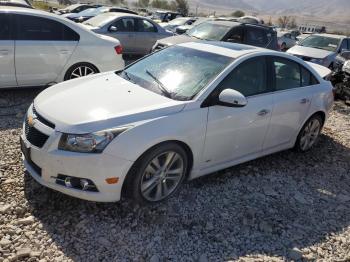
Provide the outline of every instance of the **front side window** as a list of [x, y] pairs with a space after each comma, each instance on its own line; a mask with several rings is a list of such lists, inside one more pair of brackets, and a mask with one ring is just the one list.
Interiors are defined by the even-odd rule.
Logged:
[[1, 13], [0, 18], [0, 40], [10, 40], [12, 39], [11, 32], [11, 25], [10, 16], [6, 14]]
[[249, 27], [247, 28], [246, 43], [246, 44], [250, 45], [259, 46], [263, 47], [267, 45], [268, 39], [265, 31], [261, 29], [257, 28]]
[[237, 43], [242, 43], [243, 41], [243, 29], [240, 27], [237, 27], [233, 28], [229, 34], [229, 36], [228, 36], [226, 41], [228, 42]]
[[218, 24], [214, 24], [209, 22], [207, 23], [203, 23], [193, 28], [188, 31], [188, 35], [189, 35], [195, 38], [207, 40], [221, 41], [231, 28], [229, 26]]
[[120, 76], [142, 87], [152, 91], [169, 97], [176, 100], [190, 100], [203, 89], [219, 74], [233, 61], [233, 58], [190, 48], [178, 46], [173, 46], [154, 53], [130, 66], [120, 73]]
[[291, 61], [287, 59], [279, 58], [275, 58], [273, 62], [275, 77], [275, 81], [276, 89], [277, 91], [296, 88], [301, 86], [301, 80], [300, 67], [298, 63]]
[[70, 28], [56, 21], [49, 19], [40, 17], [25, 15], [17, 15], [17, 23], [16, 38], [17, 40], [48, 41], [79, 41], [79, 35], [74, 31]]
[[348, 48], [347, 40], [345, 39], [344, 39], [341, 44], [340, 49], [341, 52], [343, 49], [345, 50], [349, 49]]
[[269, 91], [266, 77], [267, 73], [266, 59], [263, 57], [259, 57], [244, 62], [236, 68], [220, 83], [219, 88], [220, 90], [229, 89], [233, 89], [242, 93], [246, 97], [255, 95], [265, 93]]

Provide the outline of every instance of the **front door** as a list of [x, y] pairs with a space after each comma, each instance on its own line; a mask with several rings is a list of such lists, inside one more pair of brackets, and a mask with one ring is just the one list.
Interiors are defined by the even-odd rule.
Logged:
[[15, 55], [15, 51], [13, 34], [12, 27], [13, 24], [11, 20], [12, 19], [11, 15], [1, 13], [0, 18], [0, 88], [13, 87], [17, 86], [14, 61]]
[[158, 31], [156, 26], [151, 22], [145, 19], [135, 19], [137, 23], [136, 24], [135, 42], [136, 44], [136, 53], [144, 55], [150, 53], [153, 46], [157, 40]]
[[57, 78], [61, 73], [65, 65], [75, 49], [79, 40], [79, 35], [71, 29], [57, 21], [37, 16], [23, 15], [16, 15], [17, 19], [16, 36], [15, 46], [16, 52], [15, 56], [16, 72], [17, 81], [19, 86], [31, 86], [46, 85], [50, 83], [55, 82]]
[[223, 90], [229, 88], [235, 89], [247, 97], [248, 103], [245, 107], [228, 107], [216, 105], [209, 107], [207, 129], [204, 153], [203, 158], [204, 166], [208, 167], [213, 165], [241, 159], [258, 154], [262, 151], [264, 141], [269, 124], [273, 107], [272, 98], [270, 91], [270, 84], [267, 78], [267, 63], [265, 57], [258, 57], [244, 62], [231, 72], [222, 82], [213, 93], [219, 93]]

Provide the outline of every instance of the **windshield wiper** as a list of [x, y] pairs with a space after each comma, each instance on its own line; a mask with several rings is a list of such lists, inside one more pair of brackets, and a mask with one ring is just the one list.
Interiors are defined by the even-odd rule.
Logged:
[[157, 79], [150, 71], [146, 70], [146, 73], [157, 83], [159, 88], [162, 92], [164, 94], [169, 98], [173, 97], [172, 96], [172, 94], [167, 89], [162, 82]]

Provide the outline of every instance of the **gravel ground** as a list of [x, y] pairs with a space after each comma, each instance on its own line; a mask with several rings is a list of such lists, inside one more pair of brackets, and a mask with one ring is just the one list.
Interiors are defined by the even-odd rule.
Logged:
[[100, 204], [75, 199], [42, 187], [24, 173], [19, 146], [20, 127], [25, 110], [39, 90], [19, 90], [0, 92], [0, 261], [148, 261], [218, 261], [229, 260], [252, 261], [350, 261], [350, 108], [338, 102], [316, 148], [305, 154], [298, 154], [292, 151], [286, 151], [225, 170], [212, 175], [188, 182], [183, 186], [178, 195], [157, 206], [139, 208], [126, 200], [121, 203]]

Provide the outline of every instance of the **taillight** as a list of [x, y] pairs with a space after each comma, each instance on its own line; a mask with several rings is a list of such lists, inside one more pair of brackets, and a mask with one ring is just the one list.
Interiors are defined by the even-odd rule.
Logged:
[[118, 55], [122, 54], [123, 50], [122, 46], [120, 45], [116, 46], [114, 48], [116, 52]]

